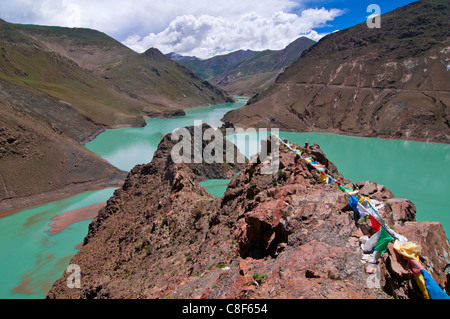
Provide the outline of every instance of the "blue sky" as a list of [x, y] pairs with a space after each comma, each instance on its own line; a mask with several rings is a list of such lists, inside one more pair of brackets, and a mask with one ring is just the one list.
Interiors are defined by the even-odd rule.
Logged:
[[241, 49], [262, 50], [267, 49], [280, 50], [300, 36], [306, 36], [317, 41], [326, 34], [364, 22], [369, 14], [366, 9], [371, 3], [379, 5], [382, 14], [414, 1], [402, 0], [381, 1], [372, 0], [242, 0], [94, 0], [0, 0], [0, 17], [8, 22], [69, 27], [81, 27], [99, 30], [111, 36], [137, 52], [142, 52], [151, 47], [156, 47], [164, 53], [174, 52], [184, 55], [192, 55], [202, 58], [207, 58], [215, 55], [228, 53]]
[[331, 27], [317, 28], [320, 33], [325, 32], [329, 33], [337, 29], [340, 30], [347, 28], [366, 21], [366, 17], [371, 13], [366, 13], [367, 7], [371, 4], [375, 4], [379, 5], [382, 14], [416, 1], [406, 0], [394, 0], [388, 1], [368, 0], [316, 0], [314, 1], [306, 1], [305, 4], [309, 7], [323, 7], [327, 9], [336, 8], [344, 9], [345, 13], [337, 17], [330, 23]]

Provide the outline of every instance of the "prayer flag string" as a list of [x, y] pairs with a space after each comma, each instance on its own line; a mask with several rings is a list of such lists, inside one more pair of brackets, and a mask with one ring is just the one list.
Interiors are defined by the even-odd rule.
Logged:
[[378, 258], [386, 251], [389, 243], [394, 240], [394, 249], [405, 257], [409, 261], [407, 265], [419, 265], [416, 267], [411, 267], [414, 278], [423, 294], [425, 299], [450, 299], [443, 289], [437, 284], [421, 264], [418, 254], [420, 250], [420, 246], [410, 241], [405, 237], [394, 232], [387, 224], [380, 215], [374, 205], [374, 201], [367, 197], [360, 195], [359, 200], [356, 196], [360, 191], [354, 183], [354, 189], [345, 186], [330, 174], [326, 166], [313, 160], [312, 156], [303, 155], [303, 151], [296, 148], [294, 144], [286, 139], [274, 135], [287, 147], [319, 172], [320, 176], [319, 181], [326, 184], [336, 184], [340, 190], [344, 192], [350, 196], [350, 205], [354, 211], [358, 216], [357, 220], [363, 217], [369, 216], [375, 233], [362, 245], [364, 252], [371, 252], [373, 257], [363, 256], [363, 259], [376, 264]]

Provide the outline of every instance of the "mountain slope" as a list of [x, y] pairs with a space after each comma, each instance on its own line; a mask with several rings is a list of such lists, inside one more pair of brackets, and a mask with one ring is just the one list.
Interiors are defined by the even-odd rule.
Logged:
[[[171, 60], [155, 48], [150, 48], [146, 52], [129, 58], [113, 67], [106, 69], [101, 72], [102, 76], [119, 90], [134, 98], [162, 108], [186, 108], [195, 106], [216, 104], [226, 102], [231, 102], [234, 100], [220, 89], [201, 79], [190, 70], [183, 66]], [[148, 113], [154, 110], [148, 107], [143, 110]]]
[[26, 90], [0, 79], [0, 212], [7, 211], [57, 199], [83, 191], [92, 190], [105, 187], [116, 187], [122, 185], [125, 173], [117, 169], [95, 154], [87, 150], [82, 146], [82, 142], [103, 129], [100, 125], [93, 123], [69, 105]]
[[[164, 115], [178, 109], [224, 102], [231, 99], [225, 93], [187, 72], [185, 68], [162, 56], [158, 60], [150, 58], [148, 54], [138, 54], [103, 33], [89, 29], [67, 28], [12, 24], [3, 22], [0, 26], [0, 42], [2, 53], [0, 61], [0, 77], [26, 88], [67, 102], [94, 121], [103, 125], [112, 126], [124, 124], [129, 125], [137, 125], [136, 117], [143, 115]], [[159, 75], [151, 71], [155, 69], [160, 69]]]
[[171, 116], [182, 113], [181, 109], [233, 100], [222, 91], [196, 76], [190, 71], [166, 57], [154, 48], [142, 54], [138, 54], [106, 35], [96, 30], [11, 24], [0, 19], [0, 212], [60, 198], [78, 192], [112, 186], [120, 186], [125, 176], [123, 172], [115, 168], [95, 154], [85, 149], [82, 145], [107, 127], [130, 126], [145, 126], [144, 117]]
[[227, 91], [235, 95], [239, 95], [250, 96], [261, 91], [272, 83], [281, 71], [295, 61], [296, 61], [303, 51], [316, 42], [305, 37], [300, 37], [284, 49], [275, 51], [271, 50], [260, 51], [242, 50], [204, 60], [193, 57], [184, 57], [174, 54], [169, 54], [170, 57], [194, 71], [199, 76], [217, 85]]
[[450, 143], [450, 72], [450, 27], [448, 18], [450, 11], [448, 2], [428, 0], [416, 2], [381, 16], [382, 25], [381, 29], [369, 29], [365, 23], [328, 35], [303, 53], [301, 57], [287, 69], [268, 90], [252, 98], [244, 108], [228, 113], [223, 119], [244, 127], [278, 127], [284, 130], [303, 131], [321, 131], [368, 136], [387, 137]]

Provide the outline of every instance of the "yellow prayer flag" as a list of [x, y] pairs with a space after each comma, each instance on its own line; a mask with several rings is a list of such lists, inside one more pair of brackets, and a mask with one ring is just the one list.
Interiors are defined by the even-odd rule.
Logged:
[[425, 283], [425, 281], [422, 274], [414, 274], [414, 278], [421, 291], [422, 292], [425, 299], [430, 299]]
[[418, 254], [419, 256], [422, 247], [412, 242], [407, 242], [403, 244], [400, 243], [397, 239], [394, 243], [393, 247], [397, 252], [405, 257], [410, 259], [413, 258], [418, 259]]

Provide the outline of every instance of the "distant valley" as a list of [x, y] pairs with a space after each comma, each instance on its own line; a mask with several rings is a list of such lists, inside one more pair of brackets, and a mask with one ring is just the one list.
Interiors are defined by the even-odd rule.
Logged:
[[[381, 28], [370, 28], [364, 23], [326, 35], [318, 43], [302, 36], [284, 49], [259, 51], [242, 50], [204, 60], [171, 53], [166, 55], [154, 47], [139, 54], [104, 33], [92, 29], [16, 24], [0, 20], [0, 227], [2, 257], [0, 295], [15, 298], [45, 296], [49, 299], [418, 299], [450, 298], [450, 245], [444, 227], [449, 227], [448, 204], [442, 200], [449, 191], [450, 137], [450, 4], [448, 0], [421, 0], [381, 15]], [[161, 35], [169, 46], [150, 37], [136, 38], [139, 44], [158, 43], [164, 48], [190, 48], [173, 44], [182, 39], [201, 47], [206, 44], [200, 36], [192, 43], [190, 36], [212, 24], [189, 27], [190, 17], [173, 22]], [[273, 15], [279, 22], [286, 17], [310, 18], [315, 9], [295, 8], [296, 13]], [[119, 21], [134, 27], [128, 13], [120, 19], [105, 11], [101, 13], [119, 29], [125, 28]], [[238, 127], [264, 130], [234, 135], [229, 129]], [[319, 18], [334, 21], [333, 12], [321, 8]], [[264, 36], [278, 39], [278, 28]], [[147, 19], [151, 10], [138, 7]], [[233, 46], [240, 42], [224, 33]], [[338, 0], [333, 5], [352, 11]], [[435, 178], [433, 169], [440, 170], [440, 178]], [[178, 40], [165, 35], [178, 33]], [[302, 30], [294, 23], [295, 34]], [[248, 11], [238, 6], [232, 10]], [[252, 31], [249, 37], [259, 39]]]
[[273, 83], [278, 75], [287, 67], [298, 59], [304, 50], [317, 42], [305, 37], [300, 37], [285, 48], [281, 50], [267, 50], [261, 51], [241, 50], [224, 55], [217, 56], [203, 60], [196, 57], [181, 56], [175, 53], [169, 53], [167, 56], [192, 70], [200, 77], [207, 80], [233, 95], [246, 96], [252, 96], [262, 91]]

